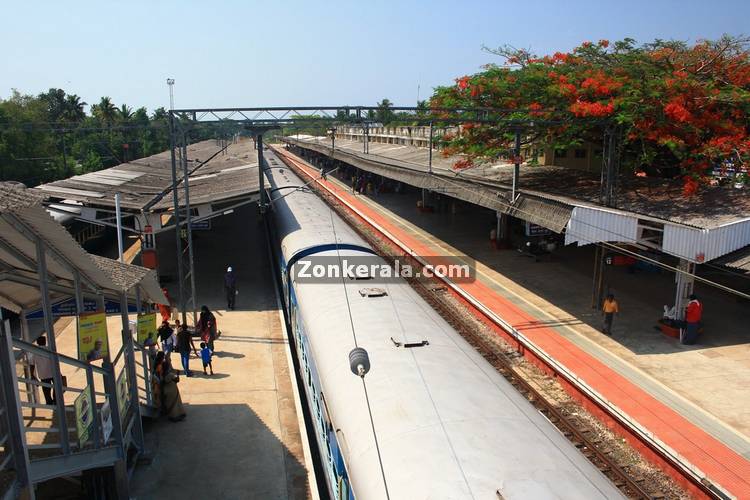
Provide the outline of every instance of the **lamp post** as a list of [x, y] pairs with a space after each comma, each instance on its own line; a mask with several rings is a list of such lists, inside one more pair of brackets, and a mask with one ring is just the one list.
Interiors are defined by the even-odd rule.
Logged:
[[167, 77], [166, 82], [169, 87], [170, 101], [170, 111], [175, 109], [174, 108], [174, 101], [173, 88], [175, 81], [173, 78], [168, 78]]

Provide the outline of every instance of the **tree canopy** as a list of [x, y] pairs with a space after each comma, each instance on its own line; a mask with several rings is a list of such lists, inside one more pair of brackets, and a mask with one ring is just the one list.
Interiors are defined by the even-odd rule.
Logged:
[[[158, 108], [149, 115], [145, 107], [134, 109], [127, 104], [115, 105], [110, 97], [104, 96], [90, 107], [90, 115], [85, 112], [86, 103], [77, 95], [53, 88], [36, 96], [22, 94], [15, 90], [7, 100], [0, 99], [0, 180], [17, 180], [30, 186], [108, 167], [161, 152], [169, 148], [168, 113], [164, 108]], [[221, 132], [218, 127], [211, 130], [198, 129], [190, 135], [192, 140], [202, 140]]]
[[[506, 118], [536, 122], [527, 138], [542, 147], [565, 148], [587, 141], [601, 141], [604, 127], [616, 127], [620, 137], [623, 164], [641, 175], [680, 175], [685, 178], [685, 194], [691, 194], [706, 180], [709, 170], [727, 160], [745, 166], [750, 158], [750, 53], [747, 39], [726, 36], [716, 41], [701, 41], [692, 45], [683, 42], [658, 40], [639, 46], [634, 40], [585, 42], [571, 51], [539, 57], [526, 50], [505, 46], [487, 51], [503, 58], [503, 64], [488, 64], [481, 72], [457, 78], [454, 85], [438, 87], [430, 101], [431, 107], [489, 107], [509, 110]], [[460, 134], [448, 137], [445, 154], [463, 153], [468, 158], [457, 167], [469, 166], [474, 162], [508, 155], [512, 126], [507, 123], [487, 125], [466, 123]]]

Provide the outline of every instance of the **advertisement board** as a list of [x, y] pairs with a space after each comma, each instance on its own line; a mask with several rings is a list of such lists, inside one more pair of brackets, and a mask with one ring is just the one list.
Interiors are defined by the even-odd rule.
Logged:
[[98, 313], [83, 314], [78, 316], [78, 356], [81, 361], [93, 361], [104, 358], [109, 357], [109, 351], [106, 315], [103, 311]]

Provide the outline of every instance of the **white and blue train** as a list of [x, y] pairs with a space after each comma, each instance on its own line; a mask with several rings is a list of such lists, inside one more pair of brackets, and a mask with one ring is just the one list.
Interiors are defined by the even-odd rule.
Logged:
[[[293, 333], [309, 408], [331, 498], [338, 500], [401, 499], [572, 499], [623, 498], [618, 489], [403, 280], [376, 285], [357, 278], [314, 284], [293, 279], [292, 266], [308, 256], [329, 256], [335, 259], [367, 255], [376, 260], [373, 249], [269, 150], [266, 174], [270, 184], [271, 211], [279, 241], [284, 300]], [[348, 356], [356, 345], [368, 351], [371, 368], [364, 381], [352, 373]], [[365, 288], [380, 287], [384, 293], [369, 293]]]

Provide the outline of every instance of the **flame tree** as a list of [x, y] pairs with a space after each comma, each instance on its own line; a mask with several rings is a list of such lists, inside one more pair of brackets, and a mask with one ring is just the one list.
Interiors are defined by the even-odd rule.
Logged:
[[[707, 179], [707, 175], [713, 167], [727, 160], [745, 166], [750, 158], [749, 116], [750, 112], [750, 53], [747, 38], [725, 36], [718, 41], [700, 41], [692, 46], [684, 42], [659, 40], [638, 46], [634, 40], [585, 42], [570, 52], [539, 57], [526, 50], [505, 46], [487, 51], [504, 58], [503, 65], [489, 64], [481, 72], [456, 79], [455, 85], [438, 87], [430, 101], [431, 107], [491, 107], [511, 110], [508, 117], [523, 120], [536, 120], [541, 123], [527, 139], [540, 147], [567, 148], [588, 141], [601, 142], [604, 127], [615, 126], [620, 133], [622, 164], [640, 175], [683, 176], [686, 196], [694, 193]], [[466, 156], [455, 168], [466, 168], [475, 162], [507, 156], [512, 135], [509, 124], [490, 125], [467, 123], [460, 134], [446, 138], [445, 155], [460, 153]]]

